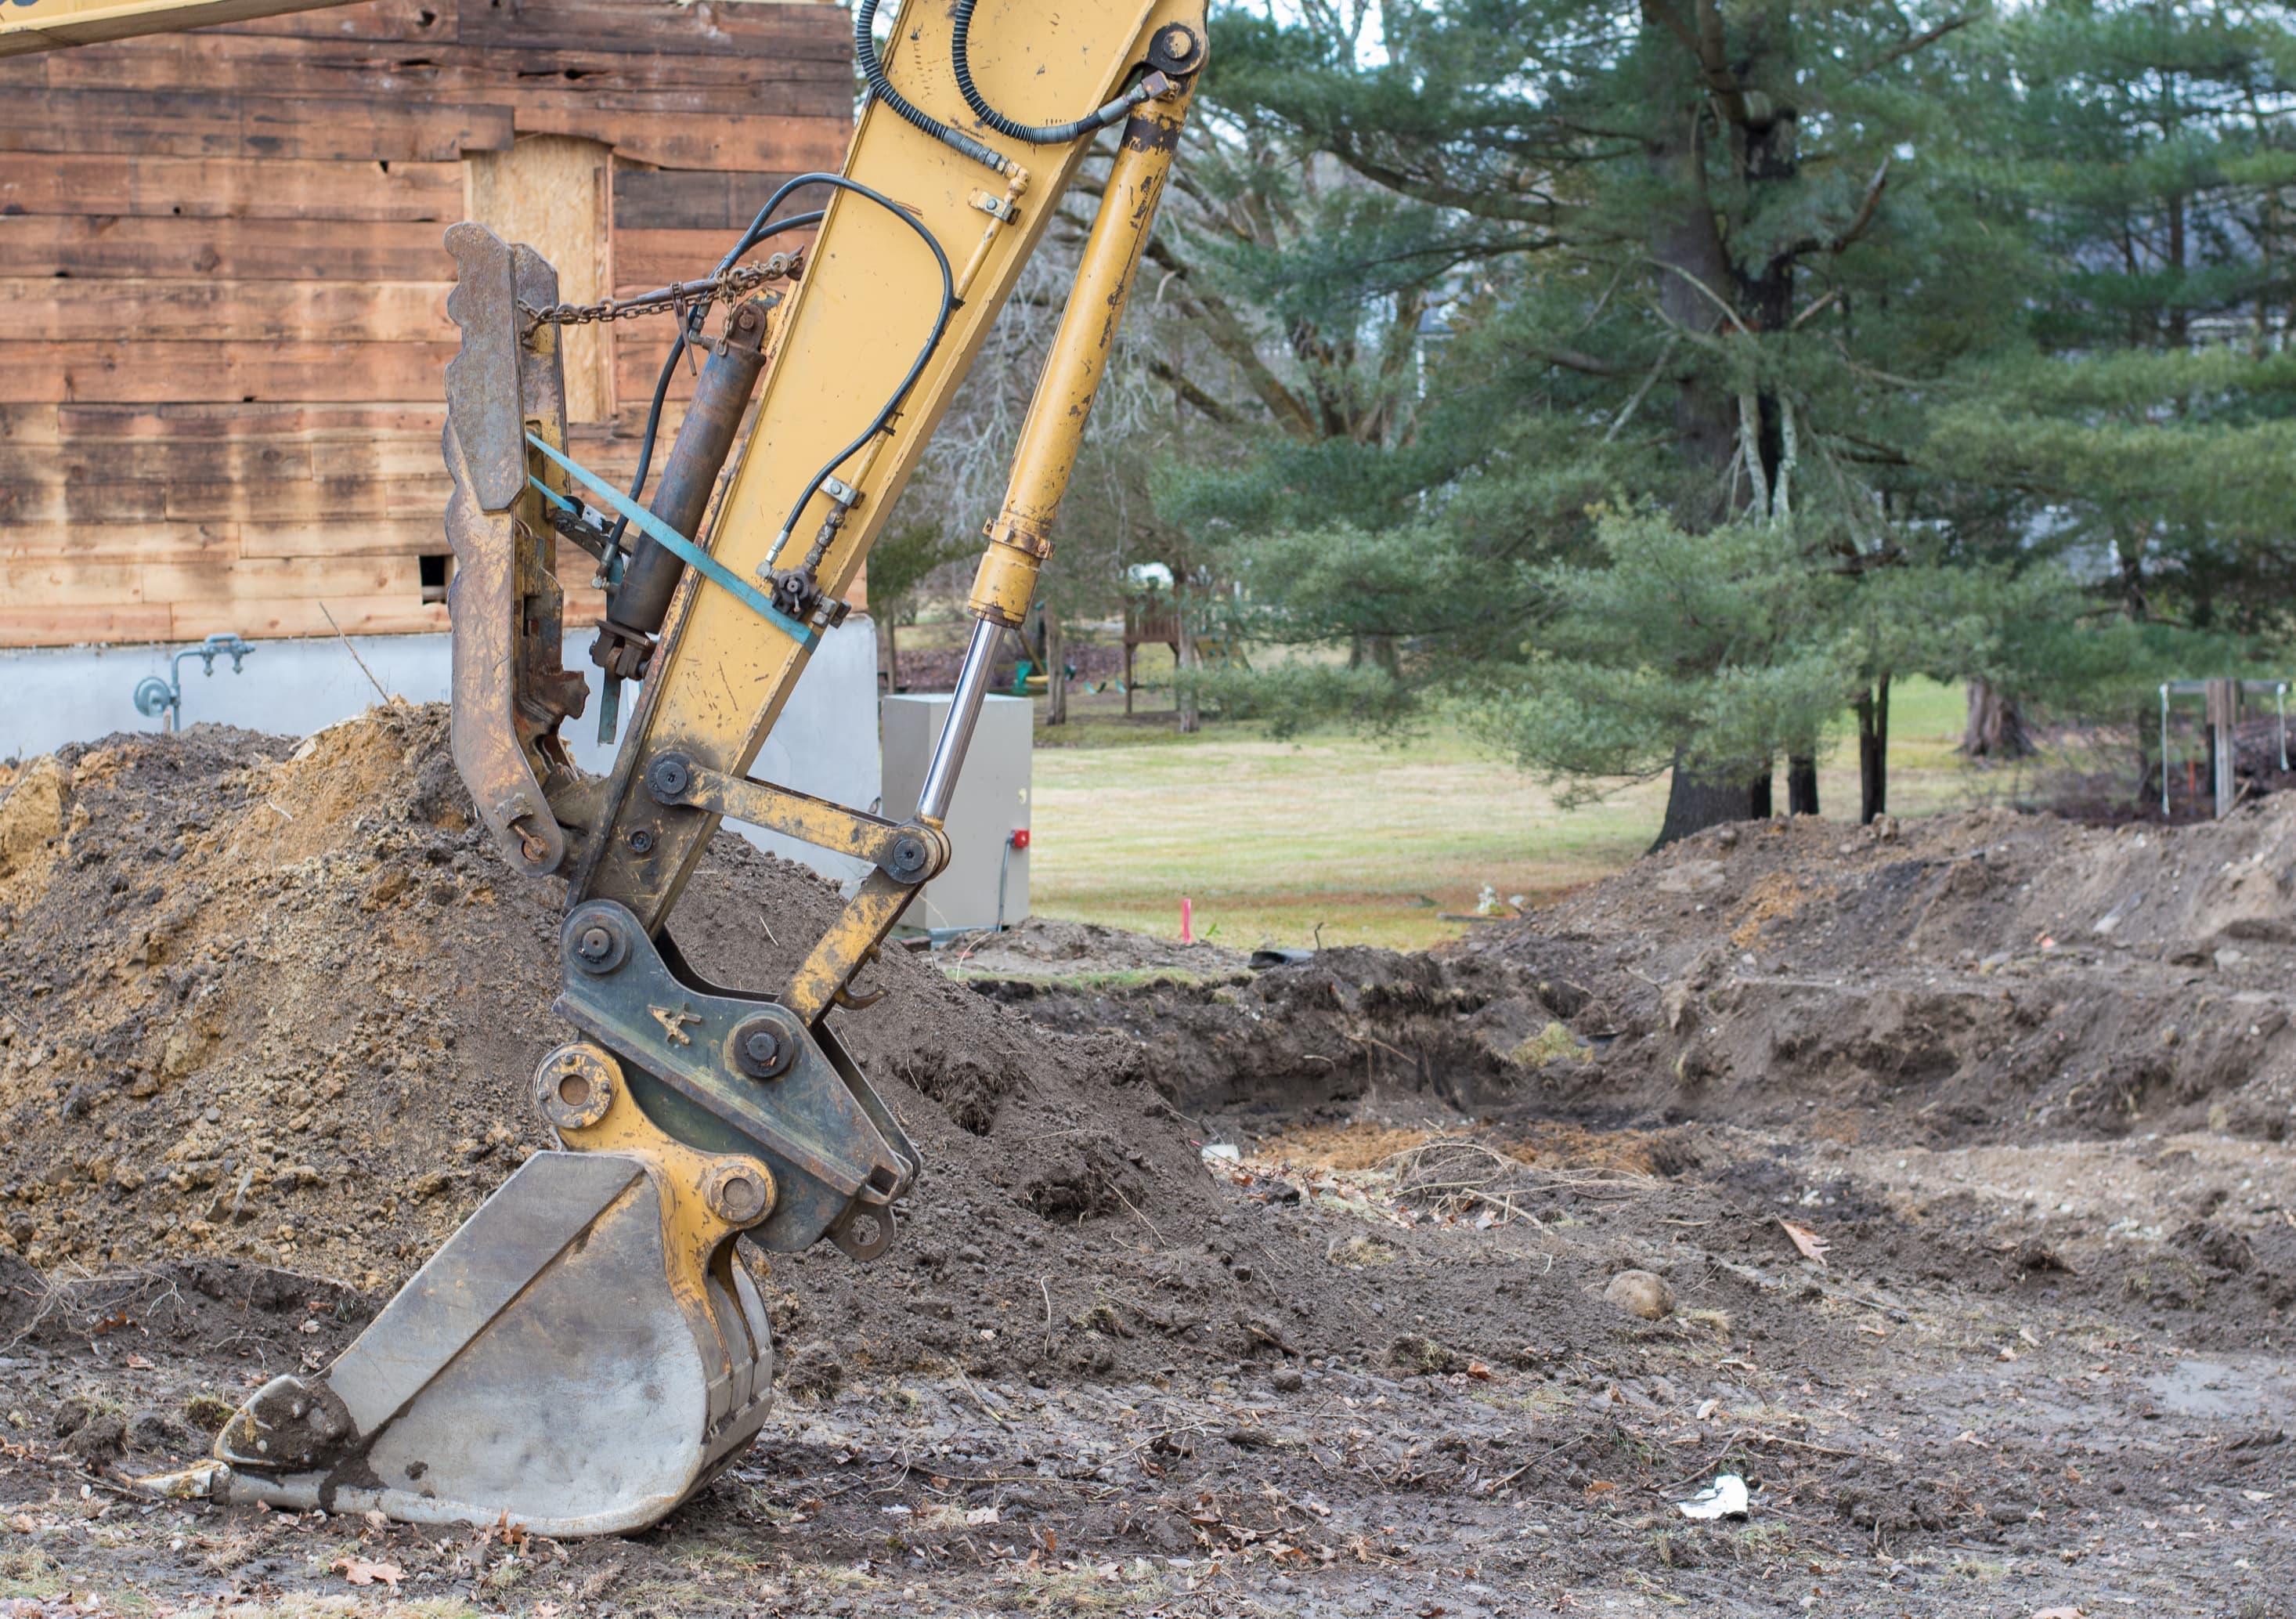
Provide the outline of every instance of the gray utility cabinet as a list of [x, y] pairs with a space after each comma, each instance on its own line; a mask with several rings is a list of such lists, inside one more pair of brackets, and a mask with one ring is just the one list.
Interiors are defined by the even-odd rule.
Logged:
[[[1031, 827], [1033, 704], [1023, 697], [987, 696], [945, 826], [953, 848], [950, 867], [930, 883], [903, 916], [902, 931], [992, 928], [1001, 914], [1006, 925], [1016, 925], [1029, 915], [1029, 851], [1009, 847], [1013, 833]], [[898, 821], [914, 813], [925, 774], [951, 704], [947, 693], [889, 695], [882, 700], [882, 815]]]

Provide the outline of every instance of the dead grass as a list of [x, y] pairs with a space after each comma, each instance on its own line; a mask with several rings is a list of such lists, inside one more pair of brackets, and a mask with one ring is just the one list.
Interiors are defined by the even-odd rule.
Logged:
[[1259, 1155], [1343, 1173], [1355, 1173], [1373, 1170], [1399, 1153], [1419, 1146], [1435, 1133], [1428, 1130], [1397, 1127], [1369, 1121], [1359, 1121], [1339, 1126], [1297, 1126], [1260, 1146]]
[[1299, 1125], [1261, 1145], [1255, 1156], [1341, 1174], [1398, 1173], [1399, 1161], [1431, 1145], [1465, 1144], [1495, 1158], [1557, 1172], [1594, 1172], [1639, 1178], [1659, 1177], [1660, 1138], [1641, 1131], [1604, 1132], [1559, 1121], [1509, 1127], [1504, 1134], [1458, 1134], [1359, 1119], [1342, 1125]]

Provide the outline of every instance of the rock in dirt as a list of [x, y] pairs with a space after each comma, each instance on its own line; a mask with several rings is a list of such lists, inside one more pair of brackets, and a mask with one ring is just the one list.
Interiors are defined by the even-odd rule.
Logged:
[[1431, 1337], [1411, 1335], [1398, 1338], [1390, 1344], [1388, 1356], [1389, 1364], [1409, 1374], [1425, 1376], [1445, 1375], [1458, 1369], [1462, 1364], [1461, 1357], [1450, 1347]]
[[108, 1412], [98, 1412], [78, 1425], [62, 1442], [58, 1449], [94, 1467], [117, 1459], [126, 1451], [127, 1426], [119, 1416]]
[[126, 1428], [126, 1439], [130, 1447], [140, 1451], [164, 1452], [180, 1448], [187, 1442], [184, 1431], [170, 1414], [154, 1409], [136, 1411], [128, 1418]]
[[1646, 1320], [1660, 1320], [1671, 1313], [1675, 1306], [1672, 1292], [1665, 1279], [1652, 1272], [1640, 1270], [1628, 1270], [1616, 1274], [1605, 1288], [1605, 1300], [1627, 1313]]

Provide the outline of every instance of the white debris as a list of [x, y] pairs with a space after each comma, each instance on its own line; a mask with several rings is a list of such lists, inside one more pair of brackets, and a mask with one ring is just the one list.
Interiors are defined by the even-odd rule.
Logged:
[[1686, 1517], [1698, 1520], [1717, 1520], [1726, 1517], [1743, 1517], [1749, 1514], [1750, 1500], [1747, 1484], [1740, 1475], [1725, 1473], [1718, 1475], [1711, 1484], [1687, 1500], [1677, 1503], [1678, 1510]]

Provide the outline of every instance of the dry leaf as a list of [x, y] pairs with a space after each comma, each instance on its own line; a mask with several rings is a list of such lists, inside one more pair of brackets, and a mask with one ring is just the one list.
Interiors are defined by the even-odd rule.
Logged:
[[1466, 1375], [1472, 1379], [1485, 1381], [1491, 1380], [1493, 1374], [1488, 1365], [1480, 1361], [1472, 1361], [1466, 1369]]
[[2033, 1619], [2085, 1619], [2081, 1610], [2076, 1606], [2039, 1610], [2033, 1615]]
[[1780, 1218], [1778, 1223], [1804, 1257], [1822, 1266], [1825, 1264], [1825, 1254], [1831, 1245], [1810, 1228]]
[[131, 1352], [126, 1357], [125, 1364], [129, 1369], [154, 1369], [154, 1363], [138, 1353]]
[[376, 1562], [357, 1557], [348, 1557], [335, 1564], [350, 1584], [361, 1586], [380, 1582], [388, 1586], [395, 1593], [405, 1572], [394, 1564]]

